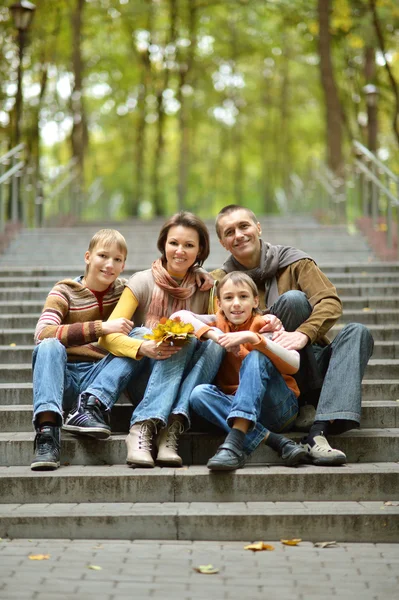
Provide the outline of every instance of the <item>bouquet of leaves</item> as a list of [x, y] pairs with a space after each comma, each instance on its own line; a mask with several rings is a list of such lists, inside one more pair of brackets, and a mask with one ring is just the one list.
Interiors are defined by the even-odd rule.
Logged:
[[151, 334], [145, 334], [143, 338], [157, 341], [157, 346], [164, 342], [174, 345], [181, 346], [185, 344], [190, 337], [194, 337], [193, 333], [194, 329], [193, 325], [184, 323], [178, 316], [173, 319], [162, 317], [156, 327], [153, 329]]

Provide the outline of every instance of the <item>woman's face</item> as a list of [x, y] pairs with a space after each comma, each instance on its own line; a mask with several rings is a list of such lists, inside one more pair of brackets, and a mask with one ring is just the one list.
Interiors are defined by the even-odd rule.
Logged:
[[183, 276], [195, 262], [200, 249], [198, 232], [194, 228], [185, 227], [181, 225], [173, 226], [169, 229], [165, 245], [166, 268], [169, 272]]

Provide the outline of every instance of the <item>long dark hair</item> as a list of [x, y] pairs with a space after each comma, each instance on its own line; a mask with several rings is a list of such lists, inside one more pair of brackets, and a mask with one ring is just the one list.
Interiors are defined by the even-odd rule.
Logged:
[[197, 257], [196, 262], [200, 267], [209, 256], [210, 248], [209, 233], [206, 225], [201, 219], [192, 213], [186, 211], [182, 211], [172, 216], [165, 222], [160, 231], [157, 242], [157, 247], [162, 255], [162, 260], [165, 260], [165, 246], [168, 233], [171, 227], [180, 226], [191, 228], [197, 231], [199, 238], [199, 251]]

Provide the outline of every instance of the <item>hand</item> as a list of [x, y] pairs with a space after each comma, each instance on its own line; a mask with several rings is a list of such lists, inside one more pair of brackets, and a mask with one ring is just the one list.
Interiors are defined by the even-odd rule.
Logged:
[[284, 327], [280, 319], [274, 315], [270, 314], [269, 315], [265, 315], [263, 316], [265, 323], [265, 325], [259, 331], [259, 333], [263, 333], [279, 331], [284, 330]]
[[272, 340], [288, 350], [299, 350], [305, 347], [309, 340], [308, 336], [298, 331], [288, 332], [281, 330], [274, 333], [272, 337]]
[[251, 343], [258, 343], [258, 336], [254, 332], [246, 331], [241, 332], [233, 332], [225, 333], [219, 336], [218, 343], [224, 348], [228, 351], [232, 351], [233, 353], [237, 354], [237, 349], [239, 349], [240, 344]]
[[202, 268], [201, 270], [197, 270], [195, 273], [195, 277], [196, 283], [200, 291], [207, 291], [213, 287], [215, 281], [211, 275], [204, 270]]
[[130, 333], [133, 327], [134, 323], [130, 320], [123, 317], [118, 318], [110, 320], [103, 322], [102, 327], [102, 331], [103, 335], [107, 335], [111, 333], [121, 333], [127, 335]]
[[182, 347], [174, 345], [172, 347], [169, 342], [162, 342], [159, 346], [155, 340], [148, 340], [141, 343], [138, 353], [139, 356], [145, 356], [153, 359], [160, 360], [164, 360], [170, 358], [174, 354], [180, 351]]

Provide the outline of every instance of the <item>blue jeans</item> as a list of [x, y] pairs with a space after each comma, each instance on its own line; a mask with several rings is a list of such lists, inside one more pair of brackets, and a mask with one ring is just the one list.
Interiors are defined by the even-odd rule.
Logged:
[[287, 430], [297, 416], [298, 408], [297, 400], [293, 391], [289, 389], [282, 376], [267, 356], [255, 350], [250, 352], [243, 361], [240, 370], [240, 381], [238, 389], [234, 395], [227, 395], [214, 385], [199, 385], [192, 392], [190, 402], [192, 409], [205, 419], [229, 432], [235, 418], [244, 418], [251, 422], [250, 428], [245, 439], [244, 451], [249, 455], [255, 450], [265, 437], [268, 431], [279, 432]]
[[130, 358], [116, 357], [111, 354], [96, 362], [68, 362], [66, 349], [56, 338], [49, 338], [42, 341], [33, 351], [33, 422], [35, 426], [37, 414], [48, 411], [58, 414], [58, 424], [62, 425], [63, 411], [69, 411], [81, 393], [86, 392], [91, 393], [97, 397], [107, 409], [111, 409], [132, 378], [140, 372], [144, 365], [144, 361], [137, 361]]
[[[309, 346], [312, 350], [322, 378], [322, 385], [316, 413], [316, 420], [335, 420], [331, 429], [331, 433], [340, 433], [359, 425], [361, 414], [361, 384], [365, 369], [373, 351], [374, 342], [371, 333], [362, 323], [349, 323], [340, 331], [332, 342], [325, 347], [315, 344]], [[287, 331], [293, 331], [310, 316], [312, 309], [305, 294], [299, 291], [288, 291], [275, 302], [269, 311], [281, 319]]]
[[151, 374], [143, 397], [133, 412], [130, 425], [143, 421], [151, 419], [159, 421], [164, 426], [166, 425], [170, 414], [178, 414], [184, 416], [189, 427], [190, 425], [189, 400], [192, 390], [199, 384], [212, 381], [216, 375], [224, 354], [224, 349], [210, 340], [201, 343], [195, 338], [191, 338], [178, 353], [163, 361], [151, 360]]

